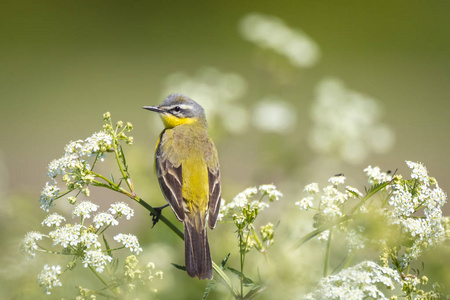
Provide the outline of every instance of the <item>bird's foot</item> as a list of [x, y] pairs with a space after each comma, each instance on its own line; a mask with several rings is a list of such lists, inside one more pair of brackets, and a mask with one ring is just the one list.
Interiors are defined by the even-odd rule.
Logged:
[[150, 212], [150, 217], [151, 215], [152, 219], [153, 224], [151, 228], [153, 228], [159, 220], [161, 215], [162, 210], [168, 206], [170, 205], [168, 204], [165, 205], [160, 207], [156, 207], [154, 208], [155, 212]]

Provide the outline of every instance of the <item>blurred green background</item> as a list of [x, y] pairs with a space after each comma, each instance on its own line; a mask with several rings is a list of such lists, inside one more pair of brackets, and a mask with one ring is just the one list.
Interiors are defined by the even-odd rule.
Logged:
[[[417, 2], [389, 1], [340, 2], [330, 1], [259, 1], [255, 4], [240, 1], [202, 2], [178, 1], [2, 1], [0, 5], [0, 126], [4, 131], [0, 148], [1, 239], [2, 243], [0, 298], [29, 299], [44, 296], [34, 279], [46, 259], [29, 261], [18, 254], [18, 243], [27, 231], [36, 230], [46, 214], [38, 208], [39, 193], [47, 180], [46, 169], [48, 162], [63, 155], [63, 146], [71, 140], [82, 139], [101, 129], [103, 112], [110, 111], [114, 120], [133, 122], [134, 146], [126, 150], [138, 194], [155, 206], [164, 203], [152, 171], [152, 158], [155, 141], [162, 126], [156, 116], [139, 107], [159, 104], [169, 92], [184, 92], [206, 107], [212, 135], [217, 145], [221, 162], [224, 198], [228, 200], [248, 186], [272, 182], [286, 195], [266, 217], [273, 222], [282, 221], [286, 235], [300, 236], [312, 228], [298, 228], [296, 219], [305, 216], [299, 211], [287, 213], [302, 196], [303, 185], [312, 182], [322, 182], [336, 173], [344, 173], [351, 184], [363, 190], [366, 180], [362, 171], [367, 165], [378, 165], [384, 170], [397, 170], [406, 177], [409, 172], [403, 160], [422, 161], [446, 192], [450, 190], [449, 169], [450, 58], [450, 2], [440, 1]], [[150, 231], [150, 218], [136, 206], [138, 212], [126, 229], [138, 235], [149, 259], [166, 272], [160, 291], [162, 299], [199, 299], [206, 283], [191, 279], [169, 266], [172, 261], [182, 264], [182, 244], [175, 236], [167, 239], [168, 230], [160, 224]], [[279, 24], [309, 38], [316, 56], [304, 66], [295, 65], [282, 53], [283, 43], [277, 49], [250, 41], [244, 32], [245, 20], [255, 12], [269, 19], [276, 16]], [[347, 143], [338, 139], [346, 134], [337, 131], [338, 138], [327, 150], [311, 142], [320, 126], [328, 126], [321, 116], [320, 99], [328, 99], [326, 82], [340, 92], [347, 105], [341, 119], [344, 124], [355, 115], [368, 115], [374, 120]], [[237, 251], [231, 225], [219, 225], [218, 230], [210, 233], [213, 257], [217, 262], [231, 251]], [[441, 273], [450, 256], [448, 252], [434, 256], [435, 276], [450, 282], [448, 275]], [[113, 194], [93, 192], [92, 198], [104, 203], [123, 199]], [[362, 111], [347, 112], [361, 98], [368, 99]], [[65, 292], [74, 294], [77, 283], [63, 281]], [[377, 140], [369, 129], [380, 124], [383, 134]], [[188, 290], [173, 297], [173, 285]], [[342, 143], [352, 151], [342, 156]], [[365, 148], [356, 154], [352, 152], [357, 144]], [[211, 297], [222, 299], [225, 295], [218, 292]], [[266, 39], [279, 39], [268, 31]], [[265, 296], [276, 295], [277, 286]], [[56, 291], [50, 298], [63, 296]]]

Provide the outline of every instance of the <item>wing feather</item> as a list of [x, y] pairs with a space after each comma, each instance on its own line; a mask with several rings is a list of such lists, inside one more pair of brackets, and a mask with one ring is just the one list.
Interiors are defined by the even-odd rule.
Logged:
[[216, 224], [221, 202], [221, 192], [220, 173], [220, 169], [217, 152], [213, 142], [210, 139], [210, 146], [211, 146], [209, 158], [207, 161], [208, 169], [209, 195], [209, 214], [208, 225], [213, 230]]
[[[176, 166], [169, 160], [168, 156], [162, 153], [162, 148], [171, 147], [172, 145], [167, 142], [167, 138], [165, 135], [167, 131], [163, 131], [156, 149], [155, 162], [156, 173], [162, 191], [165, 198], [170, 205], [178, 220], [182, 222], [185, 218], [185, 214], [183, 206], [182, 187], [183, 180], [182, 179], [182, 165]], [[170, 151], [173, 149], [163, 149], [166, 151]]]

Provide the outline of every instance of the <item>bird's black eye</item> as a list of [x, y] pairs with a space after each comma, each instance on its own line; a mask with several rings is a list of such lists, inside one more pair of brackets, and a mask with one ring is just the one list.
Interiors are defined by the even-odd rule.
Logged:
[[178, 106], [176, 106], [171, 110], [175, 112], [180, 112], [181, 110], [182, 109]]

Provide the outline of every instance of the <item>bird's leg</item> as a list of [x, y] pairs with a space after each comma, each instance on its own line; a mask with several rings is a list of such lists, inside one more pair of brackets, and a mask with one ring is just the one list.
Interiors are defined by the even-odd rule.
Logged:
[[160, 207], [154, 207], [155, 213], [151, 212], [150, 215], [152, 218], [152, 220], [153, 224], [151, 228], [153, 228], [159, 220], [161, 215], [162, 210], [170, 205], [168, 204], [165, 205]]

